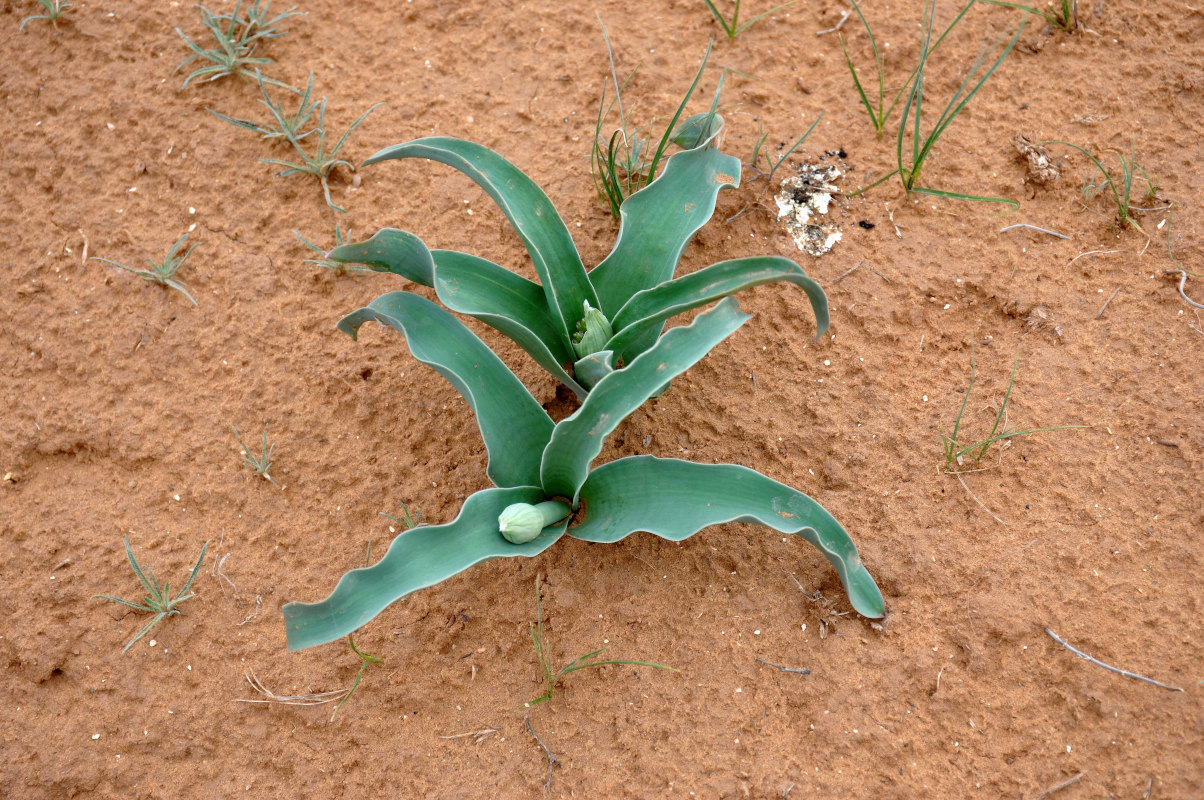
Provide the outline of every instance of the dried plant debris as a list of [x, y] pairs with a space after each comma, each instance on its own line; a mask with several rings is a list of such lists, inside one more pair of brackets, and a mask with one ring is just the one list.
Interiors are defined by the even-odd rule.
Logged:
[[797, 176], [788, 177], [782, 181], [776, 200], [779, 208], [779, 218], [800, 249], [816, 257], [828, 252], [842, 237], [840, 230], [834, 223], [821, 219], [827, 214], [833, 194], [840, 192], [834, 182], [843, 175], [842, 171], [835, 165], [823, 166], [804, 165]]
[[1020, 158], [1027, 162], [1027, 173], [1025, 179], [1025, 184], [1031, 186], [1048, 186], [1058, 179], [1061, 174], [1060, 167], [1054, 162], [1046, 148], [1022, 132], [1017, 132], [1013, 140], [1014, 145]]

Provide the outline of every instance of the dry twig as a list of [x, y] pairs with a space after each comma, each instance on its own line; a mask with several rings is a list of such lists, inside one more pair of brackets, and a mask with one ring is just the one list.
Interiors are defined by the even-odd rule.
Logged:
[[1051, 794], [1075, 783], [1083, 777], [1085, 773], [1080, 772], [1068, 779], [1058, 784], [1047, 789], [1035, 796], [1032, 800], [1043, 800]]
[[549, 772], [546, 788], [550, 796], [550, 787], [552, 779], [554, 767], [560, 764], [559, 760], [555, 757], [534, 731], [529, 720], [529, 713], [525, 718], [525, 724], [528, 730], [547, 755], [549, 762]]
[[1000, 229], [999, 233], [1003, 233], [1014, 229], [1021, 228], [1031, 229], [1036, 231], [1054, 236], [1058, 238], [1069, 240], [1069, 236], [1029, 224], [1020, 223], [1008, 226]]
[[1185, 287], [1188, 276], [1187, 271], [1180, 269], [1175, 269], [1171, 270], [1164, 270], [1164, 274], [1180, 274], [1180, 279], [1178, 289], [1183, 299], [1191, 306], [1198, 309], [1204, 309], [1204, 304], [1197, 303], [1189, 298], [1185, 291]]
[[1009, 524], [1000, 518], [978, 499], [968, 487], [960, 474], [954, 473], [963, 487], [974, 501], [994, 519], [1002, 525], [1007, 526]]
[[1102, 315], [1108, 306], [1117, 295], [1122, 288], [1118, 286], [1100, 309], [1094, 319], [1098, 320]]
[[839, 21], [831, 28], [818, 31], [816, 35], [820, 36], [839, 31], [843, 26], [851, 14], [851, 11], [846, 10]]
[[499, 733], [501, 729], [493, 728], [487, 728], [479, 730], [450, 735], [442, 735], [438, 738], [445, 739], [454, 739], [470, 737], [474, 737], [474, 744], [479, 743], [487, 736]]
[[277, 695], [263, 685], [252, 670], [248, 670], [245, 674], [246, 679], [253, 689], [265, 696], [262, 698], [236, 699], [235, 702], [250, 703], [275, 703], [287, 705], [318, 705], [335, 701], [346, 695], [348, 690], [343, 689], [293, 696]]
[[1170, 691], [1184, 692], [1184, 689], [1164, 684], [1153, 679], [1109, 665], [1085, 653], [1070, 645], [1057, 636], [1049, 627], [1045, 627], [1045, 632], [1058, 643], [1073, 653], [1096, 665], [1124, 676], [1145, 682]]
[[811, 670], [808, 668], [793, 668], [780, 665], [757, 657], [755, 660], [762, 664], [773, 667], [781, 671], [790, 673], [806, 675], [811, 674]]

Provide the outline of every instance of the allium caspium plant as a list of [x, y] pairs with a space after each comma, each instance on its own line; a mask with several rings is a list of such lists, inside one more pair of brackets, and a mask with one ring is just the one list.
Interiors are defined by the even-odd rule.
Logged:
[[396, 229], [384, 228], [367, 241], [334, 248], [327, 256], [332, 261], [367, 265], [377, 271], [393, 272], [435, 290], [440, 302], [453, 311], [472, 316], [511, 338], [545, 369], [583, 400], [600, 379], [634, 360], [656, 342], [666, 319], [759, 284], [784, 281], [798, 285], [809, 297], [821, 335], [828, 326], [827, 301], [821, 287], [791, 260], [775, 256], [748, 257], [721, 262], [676, 279], [674, 273], [684, 247], [713, 214], [718, 190], [739, 185], [740, 159], [720, 152], [715, 144], [723, 121], [714, 111], [692, 116], [679, 127], [672, 140], [685, 149], [670, 158], [660, 176], [621, 204], [619, 236], [609, 256], [587, 273], [566, 226], [545, 193], [513, 164], [485, 146], [450, 137], [430, 137], [392, 146], [371, 156], [364, 165], [400, 158], [428, 158], [456, 168], [475, 181], [498, 204], [528, 250], [539, 278], [539, 284], [485, 259], [457, 251], [429, 249], [416, 235]]
[[340, 321], [339, 328], [354, 337], [365, 322], [374, 320], [402, 332], [413, 356], [447, 378], [475, 412], [488, 454], [487, 473], [496, 486], [468, 496], [458, 517], [450, 523], [402, 531], [378, 563], [346, 573], [328, 598], [317, 603], [289, 603], [283, 607], [289, 649], [296, 650], [333, 641], [354, 632], [399, 598], [445, 580], [481, 562], [497, 558], [538, 555], [565, 535], [592, 542], [614, 542], [640, 530], [677, 542], [711, 525], [737, 521], [759, 524], [782, 533], [797, 534], [819, 548], [838, 573], [854, 608], [867, 617], [884, 616], [883, 598], [844, 528], [812, 498], [748, 468], [729, 464], [702, 464], [643, 455], [623, 458], [593, 468], [593, 463], [620, 422], [749, 319], [729, 296], [687, 325], [668, 330], [622, 369], [601, 376], [576, 412], [556, 424], [517, 378], [479, 338], [448, 312], [412, 292], [392, 291]]

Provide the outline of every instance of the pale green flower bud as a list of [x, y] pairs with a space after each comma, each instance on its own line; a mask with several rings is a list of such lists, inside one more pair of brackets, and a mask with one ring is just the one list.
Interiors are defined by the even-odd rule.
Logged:
[[505, 508], [498, 518], [499, 530], [505, 539], [515, 544], [524, 544], [535, 539], [545, 527], [561, 521], [568, 516], [571, 510], [568, 504], [562, 501], [552, 500], [533, 505], [526, 503], [516, 503]]
[[583, 358], [593, 353], [603, 350], [606, 344], [613, 336], [612, 326], [600, 310], [592, 308], [587, 299], [584, 303], [584, 316], [577, 326], [577, 330], [572, 337], [574, 350], [579, 358]]

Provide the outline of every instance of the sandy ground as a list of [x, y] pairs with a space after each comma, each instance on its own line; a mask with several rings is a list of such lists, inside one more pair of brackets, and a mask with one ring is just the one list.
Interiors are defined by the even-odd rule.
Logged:
[[[1202, 272], [1204, 10], [1182, 3], [1084, 2], [1081, 30], [1067, 34], [1032, 19], [1015, 50], [939, 142], [923, 174], [927, 187], [1017, 199], [1020, 210], [906, 194], [894, 179], [831, 208], [844, 239], [819, 259], [800, 252], [776, 220], [775, 184], [805, 163], [839, 164], [847, 193], [894, 166], [897, 112], [879, 141], [859, 103], [835, 33], [843, 2], [804, 0], [727, 42], [702, 2], [307, 3], [263, 49], [271, 76], [301, 86], [312, 69], [333, 137], [372, 103], [385, 102], [348, 141], [343, 154], [356, 165], [378, 148], [428, 134], [458, 135], [497, 149], [542, 185], [569, 224], [587, 266], [606, 256], [617, 228], [591, 186], [588, 152], [607, 68], [599, 18], [607, 25], [621, 72], [640, 64], [624, 100], [637, 123], [670, 115], [712, 37], [719, 36], [693, 111], [706, 105], [725, 67], [726, 150], [749, 163], [760, 131], [775, 151], [825, 114], [809, 141], [768, 183], [749, 168], [686, 252], [679, 273], [741, 255], [793, 257], [828, 290], [833, 327], [818, 343], [804, 296], [789, 286], [760, 287], [740, 297], [754, 320], [618, 429], [602, 459], [641, 453], [747, 465], [814, 495], [846, 525], [886, 597], [888, 616], [878, 628], [852, 613], [834, 572], [807, 543], [741, 524], [717, 526], [678, 545], [642, 534], [610, 546], [566, 540], [537, 559], [490, 562], [394, 605], [356, 635], [357, 647], [380, 658], [332, 723], [331, 708], [250, 704], [249, 673], [281, 696], [349, 688], [362, 662], [343, 642], [288, 654], [280, 605], [319, 598], [391, 538], [400, 499], [431, 523], [452, 520], [466, 496], [486, 486], [484, 450], [465, 402], [390, 331], [369, 325], [356, 343], [333, 329], [338, 318], [404, 282], [392, 275], [340, 276], [312, 265], [293, 231], [331, 247], [335, 223], [362, 239], [385, 225], [413, 230], [434, 247], [471, 251], [533, 277], [529, 260], [501, 213], [471, 181], [438, 164], [404, 160], [333, 176], [334, 214], [314, 180], [278, 177], [258, 159], [287, 152], [206, 112], [259, 117], [256, 87], [233, 78], [181, 88], [186, 49], [174, 27], [201, 41], [200, 13], [186, 3], [80, 2], [57, 24], [20, 21], [40, 8], [32, 2], [0, 2], [0, 91], [5, 115], [0, 192], [0, 409], [0, 794], [13, 798], [413, 797], [1034, 798], [1055, 786], [1054, 800], [1204, 797], [1201, 542], [1204, 526], [1204, 323], [1163, 270]], [[1135, 155], [1159, 186], [1134, 183], [1137, 228], [1119, 229], [1107, 196], [1083, 203], [1087, 159], [1064, 146], [1049, 147], [1062, 177], [1042, 183], [1015, 149], [1015, 134]], [[978, 52], [1014, 32], [1019, 12], [975, 7], [932, 59], [927, 81], [933, 119]], [[969, 380], [972, 345], [978, 374], [961, 426], [965, 438], [988, 434], [1018, 355], [1007, 425], [1087, 427], [1015, 438], [961, 476], [946, 473], [939, 430], [953, 426]], [[148, 618], [92, 595], [141, 596], [123, 553], [124, 534], [144, 564], [177, 587], [210, 541], [193, 599], [123, 655]], [[680, 672], [628, 667], [574, 672], [545, 706], [521, 707], [543, 691], [529, 634], [538, 575], [552, 657], [560, 663], [602, 646], [612, 658], [660, 661]], [[864, 3], [895, 86], [916, 63], [921, 2]], [[179, 275], [198, 303], [88, 257], [141, 266], [186, 233], [198, 246]], [[566, 414], [553, 381], [510, 342], [472, 322], [544, 404]], [[276, 449], [272, 484], [243, 467], [233, 425], [256, 444], [265, 425]], [[1185, 690], [1172, 692], [1088, 664], [1050, 638], [1047, 628], [1095, 658]], [[868, 79], [873, 57], [854, 16], [839, 30]], [[1186, 292], [1204, 303], [1204, 280], [1191, 278]]]

